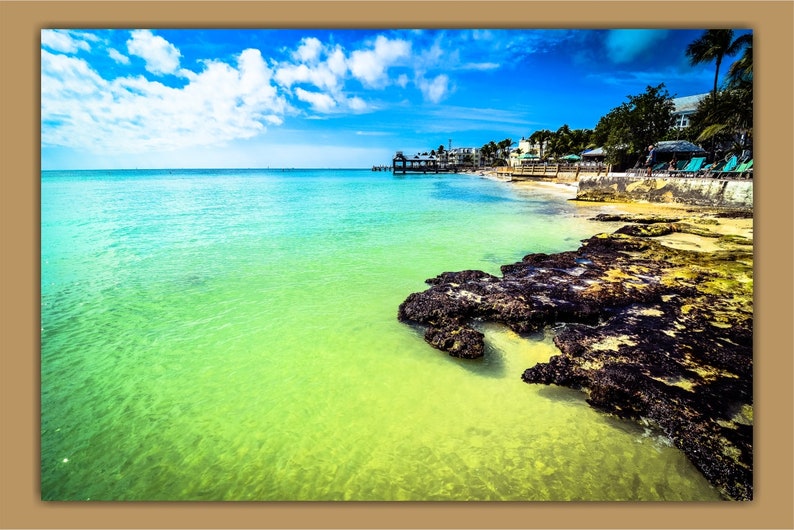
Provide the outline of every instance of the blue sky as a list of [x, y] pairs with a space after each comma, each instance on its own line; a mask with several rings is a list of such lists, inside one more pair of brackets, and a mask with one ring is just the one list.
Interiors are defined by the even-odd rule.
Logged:
[[[650, 85], [664, 84], [673, 97], [707, 93], [713, 86], [714, 63], [691, 67], [684, 51], [704, 30], [585, 30], [581, 29], [437, 30], [196, 30], [124, 30], [42, 30], [41, 38], [41, 169], [277, 167], [363, 167], [389, 163], [396, 149], [411, 153], [439, 147], [477, 147], [509, 137], [516, 141], [539, 129], [594, 128], [600, 117]], [[728, 58], [721, 69], [721, 78], [734, 58]]]

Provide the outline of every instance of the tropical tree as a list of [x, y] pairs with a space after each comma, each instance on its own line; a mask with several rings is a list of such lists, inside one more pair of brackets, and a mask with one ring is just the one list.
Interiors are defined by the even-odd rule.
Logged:
[[735, 153], [739, 153], [751, 146], [752, 138], [753, 116], [753, 103], [747, 92], [739, 89], [720, 91], [715, 99], [710, 95], [703, 99], [691, 119], [691, 127], [693, 134], [697, 134], [695, 141], [699, 143], [709, 141], [715, 146], [719, 146], [719, 150]]
[[716, 98], [720, 69], [724, 56], [734, 56], [744, 44], [740, 39], [733, 40], [733, 30], [727, 29], [713, 29], [705, 31], [703, 35], [695, 41], [689, 44], [686, 50], [686, 55], [690, 60], [692, 66], [703, 63], [716, 62], [714, 81], [712, 95]]
[[544, 130], [539, 130], [532, 133], [529, 138], [531, 144], [533, 145], [537, 144], [539, 147], [539, 156], [542, 160], [544, 157], [544, 147], [546, 143], [552, 135], [552, 131], [546, 129], [542, 129]]
[[494, 165], [497, 161], [499, 154], [499, 148], [497, 143], [492, 140], [487, 144], [487, 151], [490, 155], [491, 165]]
[[484, 144], [480, 149], [481, 159], [485, 165], [492, 165], [492, 161], [494, 154], [490, 144]]
[[558, 157], [567, 154], [570, 142], [570, 133], [571, 131], [569, 125], [565, 124], [550, 136], [548, 143], [548, 154], [554, 157]]
[[449, 161], [449, 154], [448, 152], [441, 143], [436, 151], [436, 155], [439, 163], [446, 165]]
[[[715, 75], [715, 84], [713, 92], [701, 101], [696, 112], [691, 118], [690, 135], [696, 135], [694, 141], [699, 142], [710, 142], [713, 154], [717, 151], [740, 152], [752, 145], [753, 111], [753, 69], [752, 34], [745, 34], [732, 41], [734, 33], [730, 30], [710, 30], [700, 39], [691, 44], [687, 51], [688, 56], [691, 48], [704, 39], [711, 42], [711, 49], [702, 43], [697, 48], [706, 63], [709, 51], [717, 62], [717, 71]], [[741, 51], [741, 56], [729, 68], [724, 88], [721, 92], [717, 91], [718, 75], [722, 57], [734, 55]], [[717, 55], [720, 50], [723, 55]]]
[[498, 149], [500, 158], [506, 161], [509, 156], [511, 146], [516, 143], [510, 138], [506, 138], [501, 141], [497, 144]]
[[663, 83], [655, 87], [647, 86], [645, 93], [635, 96], [629, 96], [628, 101], [613, 109], [606, 115], [600, 119], [591, 136], [592, 142], [602, 145], [606, 153], [606, 161], [611, 164], [623, 164], [644, 154], [646, 147], [664, 137], [672, 126], [674, 105]]
[[727, 76], [727, 87], [730, 89], [738, 89], [743, 88], [752, 90], [753, 78], [753, 41], [752, 34], [745, 34], [736, 39], [736, 43], [744, 49], [739, 59], [730, 66]]

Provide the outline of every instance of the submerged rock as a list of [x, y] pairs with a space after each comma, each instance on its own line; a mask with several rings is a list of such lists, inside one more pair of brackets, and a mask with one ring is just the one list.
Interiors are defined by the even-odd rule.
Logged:
[[622, 417], [653, 420], [728, 499], [752, 500], [752, 399], [753, 259], [751, 241], [734, 237], [726, 239], [724, 249], [711, 253], [674, 249], [648, 237], [678, 232], [717, 237], [705, 229], [670, 218], [627, 226], [611, 234], [600, 234], [584, 241], [579, 250], [554, 254], [530, 254], [517, 263], [503, 266], [501, 279], [477, 270], [442, 274], [428, 281], [431, 287], [422, 293], [412, 293], [398, 309], [398, 320], [425, 326], [425, 341], [455, 357], [476, 358], [484, 354], [484, 337], [472, 326], [478, 321], [502, 322], [518, 333], [537, 331], [554, 324], [558, 331], [554, 340], [561, 353], [523, 372], [522, 379], [528, 383], [555, 384], [583, 390], [591, 406]]

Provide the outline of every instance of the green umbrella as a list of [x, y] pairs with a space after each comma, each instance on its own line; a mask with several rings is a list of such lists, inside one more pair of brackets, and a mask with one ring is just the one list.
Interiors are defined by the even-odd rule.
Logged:
[[561, 158], [564, 160], [579, 160], [582, 158], [578, 155], [574, 154], [570, 154], [563, 157]]

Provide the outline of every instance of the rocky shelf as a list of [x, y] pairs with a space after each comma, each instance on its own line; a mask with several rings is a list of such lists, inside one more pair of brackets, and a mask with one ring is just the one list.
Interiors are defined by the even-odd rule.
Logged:
[[[590, 406], [620, 417], [652, 421], [677, 445], [726, 499], [751, 500], [753, 495], [753, 240], [738, 236], [723, 236], [709, 229], [720, 217], [689, 219], [630, 216], [603, 216], [600, 220], [628, 222], [616, 232], [599, 234], [584, 241], [578, 250], [553, 254], [528, 254], [522, 261], [501, 267], [501, 278], [481, 271], [446, 272], [427, 281], [432, 287], [409, 296], [399, 307], [398, 319], [423, 328], [426, 342], [454, 357], [473, 358], [484, 356], [484, 335], [475, 329], [480, 321], [501, 322], [520, 334], [553, 327], [559, 354], [524, 371], [522, 378], [526, 383], [559, 385], [582, 390]], [[712, 252], [676, 249], [654, 238], [681, 232], [712, 238], [720, 249]]]

